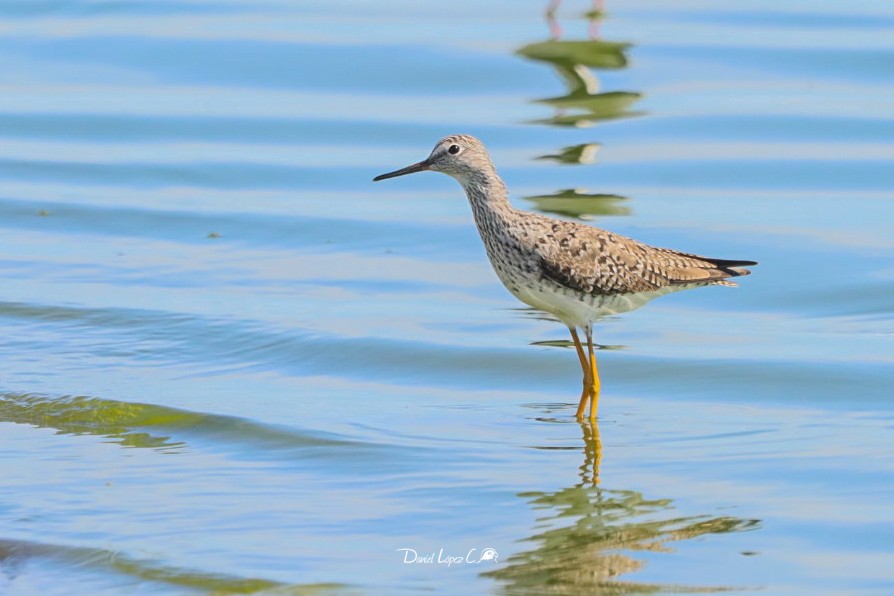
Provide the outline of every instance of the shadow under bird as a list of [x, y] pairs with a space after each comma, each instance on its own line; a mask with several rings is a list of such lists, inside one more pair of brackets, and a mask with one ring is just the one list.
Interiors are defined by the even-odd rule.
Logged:
[[[742, 267], [756, 265], [755, 261], [715, 259], [647, 245], [635, 240], [577, 222], [560, 220], [517, 209], [510, 204], [507, 190], [482, 143], [471, 135], [453, 135], [440, 140], [426, 159], [401, 169], [374, 177], [377, 181], [422, 171], [442, 172], [458, 180], [467, 194], [477, 227], [494, 270], [507, 289], [525, 304], [553, 315], [564, 323], [570, 331], [583, 372], [583, 389], [576, 414], [578, 420], [583, 420], [589, 403], [589, 420], [596, 419], [600, 386], [592, 335], [593, 322], [606, 315], [629, 311], [660, 295], [704, 285], [736, 285], [727, 279], [751, 273]], [[579, 328], [584, 332], [587, 344], [585, 351], [578, 333]]]

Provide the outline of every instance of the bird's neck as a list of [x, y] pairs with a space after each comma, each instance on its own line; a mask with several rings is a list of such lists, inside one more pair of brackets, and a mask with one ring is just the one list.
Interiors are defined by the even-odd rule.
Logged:
[[497, 220], [501, 220], [510, 215], [514, 212], [514, 208], [510, 205], [507, 188], [496, 172], [476, 172], [475, 174], [461, 181], [470, 203], [476, 223], [480, 229], [492, 224]]

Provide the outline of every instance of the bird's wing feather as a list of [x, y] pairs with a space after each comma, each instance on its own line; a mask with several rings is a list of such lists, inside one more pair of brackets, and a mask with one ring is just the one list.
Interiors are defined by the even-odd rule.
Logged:
[[535, 251], [540, 258], [541, 271], [544, 276], [562, 285], [583, 293], [594, 294], [618, 294], [651, 291], [671, 285], [718, 283], [727, 278], [749, 274], [747, 270], [735, 267], [756, 264], [750, 261], [723, 261], [651, 246], [607, 231], [576, 223], [553, 220], [535, 244]]

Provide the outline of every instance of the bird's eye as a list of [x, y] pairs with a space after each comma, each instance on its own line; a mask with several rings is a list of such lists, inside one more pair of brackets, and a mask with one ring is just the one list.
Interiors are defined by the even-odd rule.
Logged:
[[454, 144], [455, 145], [451, 145], [448, 149], [448, 153], [452, 154], [450, 155], [455, 155], [459, 153], [460, 152], [460, 148], [458, 145]]

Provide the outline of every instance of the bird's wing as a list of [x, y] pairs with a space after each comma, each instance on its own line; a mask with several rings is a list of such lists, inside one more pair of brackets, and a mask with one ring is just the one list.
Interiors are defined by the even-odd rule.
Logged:
[[670, 284], [675, 285], [691, 283], [724, 283], [730, 285], [736, 285], [732, 282], [722, 281], [728, 278], [749, 275], [750, 271], [741, 267], [757, 265], [755, 261], [718, 259], [661, 248], [646, 246], [656, 259], [662, 261], [668, 275]]
[[729, 277], [746, 275], [750, 272], [736, 267], [756, 264], [750, 261], [725, 261], [650, 246], [603, 230], [572, 222], [558, 222], [548, 228], [543, 242], [538, 242], [534, 248], [541, 260], [541, 271], [544, 276], [579, 292], [593, 294], [616, 294], [652, 291], [671, 285], [718, 283]]

